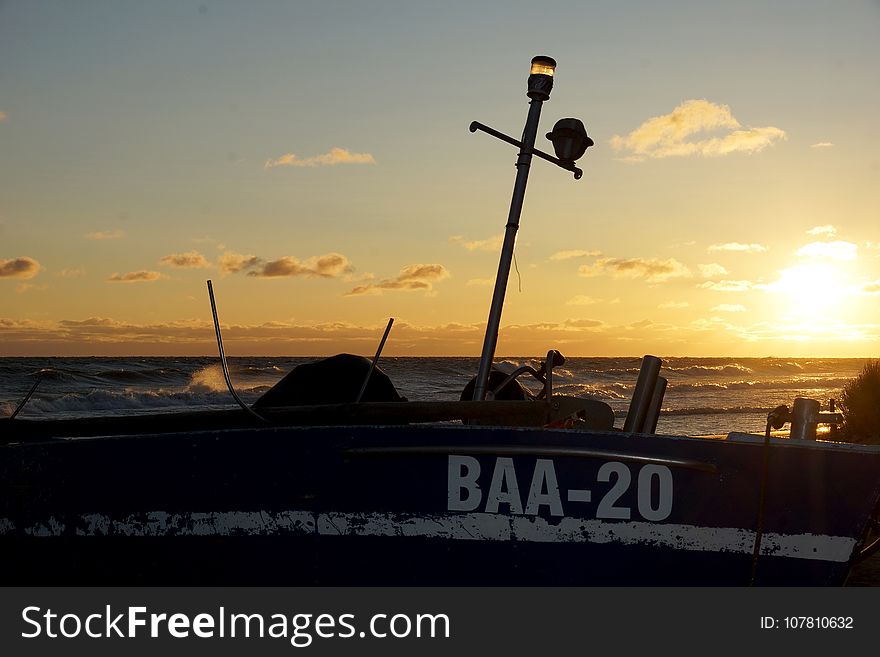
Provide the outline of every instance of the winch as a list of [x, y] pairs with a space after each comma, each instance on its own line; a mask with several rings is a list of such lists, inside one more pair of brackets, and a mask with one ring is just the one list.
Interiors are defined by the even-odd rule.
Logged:
[[790, 435], [790, 439], [817, 440], [818, 424], [830, 424], [833, 430], [836, 426], [843, 423], [843, 417], [841, 413], [835, 411], [834, 399], [829, 401], [829, 411], [822, 411], [820, 402], [810, 398], [796, 397], [790, 410], [787, 405], [778, 406], [768, 414], [768, 426], [774, 429], [782, 429], [785, 423], [791, 423]]

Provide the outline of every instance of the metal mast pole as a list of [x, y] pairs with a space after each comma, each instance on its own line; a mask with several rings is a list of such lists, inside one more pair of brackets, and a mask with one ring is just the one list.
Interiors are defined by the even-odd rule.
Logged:
[[543, 100], [539, 97], [532, 97], [522, 139], [522, 145], [516, 164], [517, 172], [500, 259], [486, 330], [479, 369], [475, 385], [474, 400], [481, 401], [485, 399], [489, 375], [497, 343], [500, 322], [518, 228], [526, 189], [533, 149], [535, 143]]

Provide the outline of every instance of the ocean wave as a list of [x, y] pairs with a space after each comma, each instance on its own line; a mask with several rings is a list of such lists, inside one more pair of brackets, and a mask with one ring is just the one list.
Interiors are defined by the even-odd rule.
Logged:
[[170, 379], [186, 376], [186, 372], [175, 368], [166, 368], [152, 368], [143, 370], [125, 369], [103, 370], [87, 376], [95, 379], [126, 383], [144, 383], [168, 381]]
[[731, 363], [722, 365], [692, 365], [681, 367], [676, 367], [670, 366], [665, 368], [666, 371], [682, 374], [701, 375], [734, 374], [753, 373], [753, 369], [738, 363]]
[[28, 375], [34, 379], [38, 378], [44, 381], [68, 381], [76, 379], [76, 373], [55, 368], [42, 368], [32, 372]]
[[731, 407], [704, 407], [671, 409], [661, 409], [661, 416], [679, 416], [702, 415], [737, 414], [766, 414], [771, 410], [766, 407], [737, 406]]
[[[770, 409], [763, 407], [741, 406], [734, 406], [732, 407], [716, 407], [672, 408], [666, 408], [661, 410], [661, 417], [675, 417], [731, 415], [760, 415], [765, 418]], [[614, 414], [616, 418], [625, 418], [627, 414], [627, 409], [617, 409]]]
[[[195, 393], [226, 392], [227, 388], [221, 365], [215, 364], [206, 366], [192, 373], [186, 390]], [[274, 370], [270, 370], [272, 374], [271, 380], [266, 380], [267, 369], [263, 368], [256, 368], [263, 380], [251, 382], [243, 386], [240, 380], [249, 368], [235, 368], [230, 371], [230, 378], [237, 392], [254, 392], [270, 388], [280, 378]]]
[[588, 368], [579, 371], [585, 374], [601, 377], [606, 377], [613, 378], [617, 377], [636, 378], [641, 369], [637, 367], [623, 368], [616, 368], [612, 367], [607, 369], [599, 368]]
[[820, 378], [781, 380], [734, 381], [721, 383], [715, 382], [680, 383], [669, 382], [668, 390], [702, 392], [716, 390], [750, 390], [754, 389], [767, 390], [841, 390], [850, 379], [838, 377]]
[[126, 391], [94, 390], [84, 393], [69, 393], [61, 395], [39, 396], [33, 397], [22, 411], [22, 415], [71, 416], [101, 412], [133, 411], [189, 408], [225, 406], [234, 403], [229, 394], [211, 393], [204, 394], [185, 391], [160, 390], [144, 392], [130, 390]]
[[575, 383], [568, 383], [554, 386], [553, 394], [562, 394], [580, 397], [591, 397], [610, 400], [626, 399], [630, 396], [630, 392], [633, 386], [621, 383], [599, 384]]

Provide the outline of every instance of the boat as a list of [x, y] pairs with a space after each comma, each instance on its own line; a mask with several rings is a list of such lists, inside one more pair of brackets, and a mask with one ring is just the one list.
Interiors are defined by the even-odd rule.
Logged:
[[[6, 559], [0, 577], [4, 585], [555, 585], [730, 585], [843, 585], [857, 563], [876, 552], [880, 497], [880, 447], [818, 439], [817, 425], [841, 419], [812, 400], [796, 399], [793, 408], [769, 409], [765, 435], [734, 432], [712, 438], [656, 434], [665, 386], [659, 357], [645, 356], [623, 427], [604, 402], [554, 394], [553, 371], [565, 358], [552, 348], [541, 366], [502, 374], [491, 366], [529, 160], [534, 154], [580, 176], [574, 162], [592, 142], [577, 119], [563, 119], [552, 132], [557, 158], [533, 148], [542, 98], [549, 96], [555, 61], [536, 57], [529, 80], [530, 112], [522, 142], [477, 123], [471, 125], [520, 147], [517, 177], [479, 371], [461, 401], [409, 401], [373, 393], [382, 373], [377, 364], [391, 322], [373, 359], [313, 386], [325, 392], [318, 402], [277, 390], [276, 402], [249, 406], [239, 399], [229, 378], [213, 290], [209, 288], [221, 363], [230, 392], [242, 408], [218, 411], [192, 410], [171, 414], [46, 420], [15, 417], [0, 419], [0, 548]], [[518, 377], [528, 377], [541, 387], [533, 393]], [[792, 429], [785, 437], [773, 431], [789, 421]]]

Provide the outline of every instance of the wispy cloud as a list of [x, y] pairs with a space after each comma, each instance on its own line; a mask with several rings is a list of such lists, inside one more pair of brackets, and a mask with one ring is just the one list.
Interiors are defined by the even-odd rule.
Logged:
[[577, 295], [566, 301], [566, 305], [575, 306], [582, 306], [591, 305], [599, 303], [603, 301], [603, 299], [591, 297], [586, 295]]
[[247, 269], [258, 266], [261, 262], [260, 258], [254, 255], [245, 255], [227, 251], [219, 257], [219, 266], [222, 274], [232, 274]]
[[697, 266], [701, 274], [705, 278], [711, 278], [725, 275], [729, 273], [725, 267], [716, 263], [709, 263], [705, 264], [698, 264]]
[[56, 273], [56, 276], [63, 278], [79, 278], [85, 275], [86, 271], [83, 267], [77, 268], [63, 269]]
[[723, 292], [743, 292], [753, 288], [756, 285], [752, 282], [747, 280], [723, 280], [719, 281], [707, 281], [696, 286], [699, 288]]
[[292, 256], [284, 256], [275, 260], [267, 261], [255, 255], [245, 255], [227, 251], [219, 259], [219, 267], [222, 274], [232, 274], [247, 270], [247, 276], [262, 278], [275, 278], [303, 276], [309, 278], [329, 278], [344, 277], [354, 269], [346, 256], [333, 252], [318, 256], [314, 256], [302, 261]]
[[561, 261], [586, 257], [597, 257], [602, 255], [600, 251], [596, 250], [565, 250], [563, 251], [559, 251], [551, 255], [549, 259], [552, 261]]
[[712, 311], [734, 313], [741, 312], [745, 312], [746, 310], [745, 306], [738, 304], [722, 304], [715, 306], [711, 309]]
[[[717, 104], [704, 99], [691, 99], [683, 102], [668, 114], [650, 118], [626, 136], [615, 135], [611, 140], [611, 145], [616, 151], [624, 153], [629, 160], [639, 161], [648, 158], [659, 158], [696, 155], [709, 156], [719, 156], [737, 152], [750, 153], [758, 152], [778, 141], [785, 138], [785, 132], [775, 126], [743, 128], [737, 119], [733, 117], [729, 106]], [[720, 130], [728, 131], [721, 136], [705, 136], [701, 139], [689, 140], [693, 136]]]
[[159, 262], [161, 264], [178, 268], [209, 268], [210, 264], [204, 256], [197, 251], [189, 251], [189, 252], [169, 254], [161, 258]]
[[152, 282], [163, 278], [162, 274], [156, 271], [141, 270], [137, 271], [134, 271], [123, 274], [113, 273], [109, 278], [108, 276], [107, 281], [112, 282], [132, 283], [139, 282]]
[[433, 283], [440, 281], [449, 277], [449, 271], [441, 264], [413, 264], [402, 268], [396, 277], [382, 280], [376, 283], [358, 286], [349, 291], [345, 296], [355, 296], [367, 294], [380, 294], [385, 290], [395, 290], [412, 291], [421, 290], [430, 291], [433, 287]]
[[326, 153], [306, 158], [301, 158], [293, 153], [287, 153], [275, 159], [268, 159], [265, 164], [266, 169], [283, 166], [302, 167], [334, 166], [341, 164], [376, 164], [374, 157], [368, 153], [355, 153], [343, 148], [335, 147]]
[[858, 256], [858, 247], [856, 244], [844, 241], [835, 241], [831, 242], [812, 242], [800, 248], [795, 254], [802, 257], [827, 259], [841, 261], [848, 261], [855, 260]]
[[617, 258], [601, 258], [591, 265], [582, 265], [577, 272], [582, 276], [589, 277], [606, 274], [619, 278], [645, 279], [648, 283], [659, 283], [675, 278], [688, 277], [692, 275], [690, 271], [685, 265], [673, 258], [665, 260], [640, 258], [621, 259]]
[[837, 230], [835, 226], [828, 224], [824, 225], [816, 226], [806, 231], [808, 235], [820, 237], [825, 237], [829, 238], [833, 237], [837, 234]]
[[483, 240], [468, 241], [462, 236], [458, 235], [449, 237], [449, 243], [461, 245], [466, 249], [470, 251], [496, 251], [500, 250], [505, 235], [502, 233]]
[[708, 247], [708, 251], [712, 252], [717, 251], [739, 252], [752, 253], [760, 253], [768, 251], [769, 247], [761, 244], [755, 243], [726, 242], [728, 243], [713, 244]]
[[816, 149], [825, 149], [833, 147], [835, 145], [831, 142], [826, 142], [828, 141], [824, 142], [821, 142], [815, 143], [811, 145], [811, 148]]
[[10, 259], [0, 259], [0, 278], [31, 279], [39, 273], [41, 266], [37, 260], [27, 256], [22, 256]]
[[686, 308], [690, 306], [689, 302], [683, 301], [679, 302], [673, 301], [668, 301], [657, 305], [658, 309], [681, 309]]
[[43, 291], [50, 287], [46, 284], [21, 283], [16, 285], [15, 292], [18, 294], [23, 294], [32, 291]]
[[248, 272], [248, 276], [264, 278], [291, 277], [301, 276], [310, 277], [331, 278], [340, 276], [353, 270], [347, 257], [338, 253], [330, 253], [313, 257], [300, 261], [291, 256], [285, 256], [279, 259], [259, 265], [257, 269]]
[[125, 236], [125, 232], [118, 229], [106, 231], [99, 231], [90, 233], [85, 236], [88, 239], [101, 241], [102, 240], [110, 240], [123, 238]]

